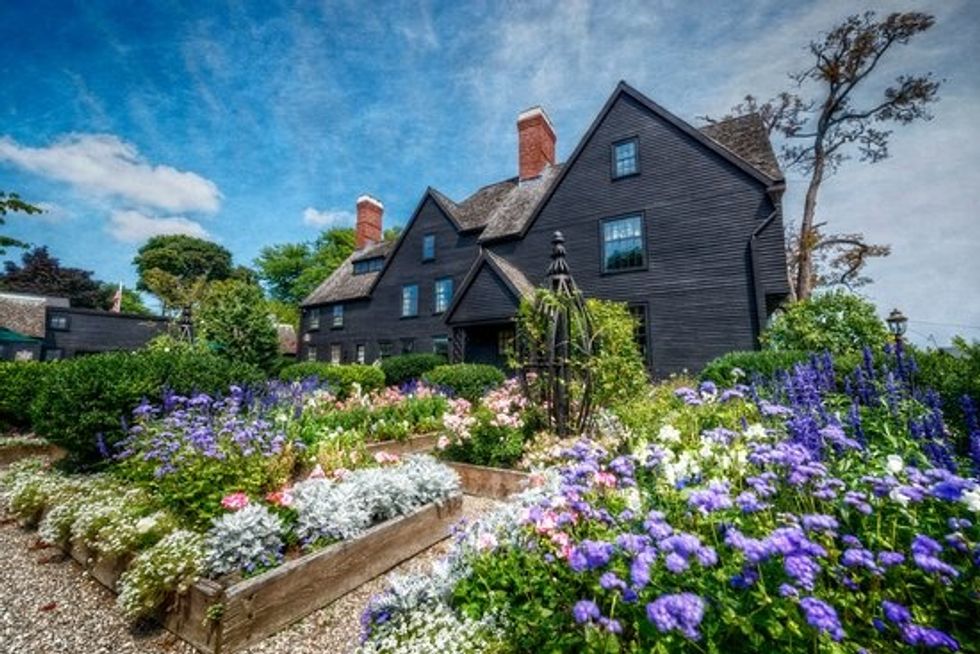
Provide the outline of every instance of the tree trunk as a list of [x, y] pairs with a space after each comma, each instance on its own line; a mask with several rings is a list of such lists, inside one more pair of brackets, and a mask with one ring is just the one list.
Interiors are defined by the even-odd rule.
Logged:
[[796, 288], [795, 296], [798, 301], [803, 301], [809, 298], [812, 292], [813, 268], [813, 259], [812, 255], [815, 243], [812, 236], [815, 214], [817, 196], [823, 178], [825, 163], [825, 153], [819, 145], [815, 150], [813, 170], [806, 194], [799, 236]]

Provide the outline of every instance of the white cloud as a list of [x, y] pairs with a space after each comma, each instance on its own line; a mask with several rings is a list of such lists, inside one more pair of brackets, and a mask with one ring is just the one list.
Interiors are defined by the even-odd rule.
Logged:
[[349, 227], [353, 225], [355, 221], [355, 215], [349, 211], [343, 210], [328, 210], [320, 211], [308, 206], [303, 212], [303, 222], [307, 225], [319, 228], [344, 227]]
[[118, 210], [111, 213], [107, 231], [115, 238], [120, 241], [134, 243], [141, 242], [153, 236], [169, 234], [183, 234], [200, 238], [210, 238], [208, 232], [198, 223], [187, 218], [178, 216], [170, 217], [153, 217], [134, 210]]
[[84, 193], [99, 197], [117, 198], [135, 205], [168, 211], [215, 213], [220, 207], [221, 194], [213, 182], [193, 172], [181, 171], [167, 165], [154, 165], [145, 160], [134, 145], [110, 134], [69, 134], [47, 147], [34, 148], [22, 145], [7, 137], [0, 138], [0, 159], [30, 172], [52, 179], [68, 183]]

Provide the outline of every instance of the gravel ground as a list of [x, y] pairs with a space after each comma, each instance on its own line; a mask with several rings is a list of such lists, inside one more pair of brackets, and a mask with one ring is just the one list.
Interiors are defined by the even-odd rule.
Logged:
[[[191, 654], [195, 649], [157, 626], [135, 631], [115, 608], [113, 594], [83, 572], [74, 561], [49, 548], [36, 549], [36, 532], [23, 530], [14, 524], [6, 523], [0, 526], [0, 652], [15, 654], [95, 654], [166, 653]], [[360, 614], [371, 596], [384, 588], [386, 575], [369, 582], [283, 631], [244, 651], [250, 654], [311, 654], [352, 652], [358, 640]], [[445, 540], [400, 565], [388, 574], [425, 570], [432, 561], [446, 552], [450, 541]], [[462, 516], [471, 519], [498, 505], [495, 500], [465, 496]]]

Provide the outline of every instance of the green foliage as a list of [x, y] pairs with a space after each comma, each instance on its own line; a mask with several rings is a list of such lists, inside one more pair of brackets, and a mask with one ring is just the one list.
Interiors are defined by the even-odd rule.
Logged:
[[[42, 209], [24, 201], [15, 193], [7, 193], [0, 190], [0, 225], [6, 224], [4, 218], [8, 213], [24, 213], [28, 215], [42, 213]], [[27, 244], [11, 237], [0, 235], [0, 255], [5, 254], [7, 247], [27, 247]]]
[[961, 401], [963, 396], [970, 396], [976, 406], [980, 406], [980, 340], [969, 343], [964, 339], [957, 337], [953, 342], [955, 349], [954, 353], [938, 350], [917, 351], [913, 354], [917, 365], [916, 383], [921, 387], [932, 389], [938, 392], [943, 402], [944, 415], [964, 434], [966, 433]]
[[21, 361], [19, 362], [0, 362], [0, 426], [7, 425], [19, 428], [27, 428], [30, 424], [30, 410], [38, 389], [44, 386], [46, 376], [58, 366], [58, 362], [45, 363], [34, 361]]
[[333, 364], [321, 362], [301, 362], [287, 366], [280, 371], [279, 378], [286, 381], [297, 381], [312, 377], [316, 377], [321, 383], [326, 383], [337, 396], [342, 399], [347, 397], [353, 390], [353, 384], [358, 384], [362, 392], [366, 393], [383, 388], [385, 384], [385, 377], [381, 369], [375, 366], [356, 364]]
[[255, 261], [258, 276], [266, 286], [272, 298], [286, 304], [297, 305], [319, 284], [325, 279], [353, 252], [355, 240], [354, 230], [350, 228], [335, 228], [324, 231], [314, 242], [280, 244], [264, 247]]
[[431, 353], [412, 353], [389, 357], [381, 361], [380, 366], [385, 375], [387, 385], [399, 385], [414, 380], [420, 380], [426, 372], [446, 363], [446, 357]]
[[843, 291], [834, 291], [816, 295], [807, 300], [790, 304], [778, 313], [760, 338], [766, 349], [776, 351], [801, 351], [820, 352], [827, 350], [834, 354], [859, 351], [866, 346], [876, 350], [884, 346], [890, 336], [884, 322], [878, 318], [874, 305], [856, 295]]
[[38, 247], [23, 253], [21, 266], [12, 261], [5, 262], [3, 274], [0, 274], [0, 289], [9, 291], [68, 298], [72, 306], [87, 308], [105, 308], [104, 291], [100, 282], [92, 278], [93, 272], [75, 268], [63, 267], [58, 259], [50, 255], [46, 247]]
[[232, 360], [252, 364], [268, 372], [278, 364], [278, 336], [260, 287], [237, 280], [211, 282], [194, 316], [197, 337], [206, 341], [218, 353]]
[[102, 458], [99, 446], [99, 435], [109, 447], [124, 435], [122, 421], [130, 419], [132, 411], [143, 398], [158, 398], [166, 387], [179, 393], [224, 391], [232, 383], [256, 383], [262, 379], [262, 373], [251, 365], [236, 363], [222, 357], [192, 349], [168, 352], [161, 349], [152, 349], [133, 353], [108, 353], [61, 361], [52, 365], [31, 406], [32, 424], [37, 434], [66, 449], [69, 454], [69, 464], [84, 466], [96, 463]]
[[729, 385], [737, 382], [749, 383], [757, 376], [769, 380], [778, 372], [791, 369], [796, 363], [807, 361], [811, 357], [807, 351], [785, 350], [777, 351], [767, 350], [765, 351], [742, 351], [730, 352], [709, 362], [699, 375], [702, 380], [710, 380], [722, 385]]
[[150, 238], [139, 250], [133, 261], [138, 276], [137, 289], [151, 292], [162, 300], [167, 307], [176, 307], [186, 305], [193, 286], [200, 282], [215, 281], [227, 279], [233, 275], [231, 254], [226, 248], [207, 240], [185, 235], [161, 235]]
[[441, 365], [430, 370], [423, 375], [423, 380], [437, 387], [448, 389], [457, 395], [472, 402], [478, 401], [487, 391], [497, 387], [503, 383], [505, 378], [504, 374], [500, 369], [490, 365], [462, 363]]
[[[132, 289], [123, 286], [120, 312], [149, 316], [155, 314], [144, 303], [142, 298], [139, 293]], [[101, 308], [108, 310], [112, 308], [115, 295], [118, 289], [118, 285], [107, 283], [101, 283], [103, 298]]]
[[591, 369], [593, 388], [593, 402], [599, 407], [610, 407], [623, 400], [641, 394], [649, 382], [641, 352], [635, 338], [637, 324], [626, 304], [589, 298], [586, 303], [592, 325], [594, 355], [588, 365]]

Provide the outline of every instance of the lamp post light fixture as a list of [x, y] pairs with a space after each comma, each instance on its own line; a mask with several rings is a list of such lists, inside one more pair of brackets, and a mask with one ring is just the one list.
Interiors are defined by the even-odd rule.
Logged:
[[895, 339], [896, 345], [900, 345], [904, 334], [906, 331], [908, 319], [899, 309], [895, 308], [891, 312], [886, 320], [889, 329]]

